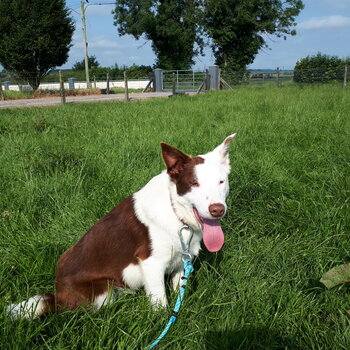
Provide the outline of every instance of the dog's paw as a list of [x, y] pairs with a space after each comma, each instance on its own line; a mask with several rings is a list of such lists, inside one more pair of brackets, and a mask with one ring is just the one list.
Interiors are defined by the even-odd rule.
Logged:
[[161, 297], [153, 295], [151, 297], [151, 301], [153, 310], [158, 310], [164, 308], [166, 308], [168, 304], [165, 296], [163, 297]]

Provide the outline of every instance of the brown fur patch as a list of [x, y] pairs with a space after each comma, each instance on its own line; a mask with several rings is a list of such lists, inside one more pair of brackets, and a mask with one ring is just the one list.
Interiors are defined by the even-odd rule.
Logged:
[[109, 285], [125, 287], [122, 276], [122, 270], [131, 263], [138, 264], [139, 260], [143, 260], [149, 257], [151, 253], [151, 246], [149, 234], [147, 227], [139, 221], [135, 214], [132, 195], [124, 200], [102, 218], [74, 245], [63, 254], [59, 260], [56, 278], [56, 299], [60, 309], [72, 309], [80, 305], [91, 303], [95, 297], [104, 293], [108, 290]]
[[190, 191], [193, 186], [198, 186], [197, 181], [198, 181], [196, 178], [194, 169], [197, 164], [203, 164], [205, 160], [201, 157], [197, 156], [198, 157], [191, 157], [190, 161], [185, 164], [176, 181], [177, 192], [180, 196], [185, 194]]
[[198, 186], [196, 177], [195, 176], [194, 167], [198, 164], [204, 163], [204, 158], [198, 156], [192, 157], [184, 153], [176, 148], [165, 143], [161, 143], [162, 152], [162, 156], [165, 163], [167, 167], [167, 172], [171, 179], [171, 180], [175, 182], [177, 187], [177, 191], [179, 195], [183, 195], [191, 190], [192, 186]]

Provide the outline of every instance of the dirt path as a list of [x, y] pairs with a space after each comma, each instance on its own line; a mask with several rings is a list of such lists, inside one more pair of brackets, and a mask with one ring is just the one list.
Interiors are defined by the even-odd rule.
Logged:
[[[51, 97], [47, 98], [27, 99], [10, 100], [0, 101], [0, 108], [19, 107], [34, 107], [56, 105], [61, 103], [60, 97]], [[66, 97], [66, 102], [69, 103], [94, 102], [103, 101], [124, 101], [125, 97], [124, 94], [114, 94], [110, 95], [101, 95], [79, 96], [70, 96]], [[173, 94], [170, 92], [152, 92], [148, 93], [130, 93], [129, 95], [130, 99], [135, 100], [140, 100], [154, 98], [168, 97]]]

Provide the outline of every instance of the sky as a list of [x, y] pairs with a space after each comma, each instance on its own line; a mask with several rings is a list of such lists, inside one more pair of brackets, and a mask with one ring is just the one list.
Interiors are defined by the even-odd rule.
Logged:
[[[272, 36], [266, 37], [266, 41], [269, 47], [260, 51], [249, 68], [254, 69], [293, 69], [298, 60], [309, 55], [314, 55], [319, 53], [338, 56], [341, 58], [350, 57], [350, 0], [304, 0], [305, 7], [297, 18], [296, 36], [288, 36], [286, 40]], [[86, 9], [87, 37], [89, 56], [94, 55], [102, 66], [113, 66], [116, 62], [119, 66], [136, 64], [141, 65], [152, 65], [156, 62], [151, 46], [151, 42], [144, 39], [136, 40], [130, 36], [119, 36], [116, 28], [113, 24], [113, 16], [111, 12], [114, 7], [113, 0], [89, 0], [89, 5]], [[73, 45], [70, 51], [68, 62], [61, 68], [71, 68], [74, 63], [83, 59], [84, 55], [80, 7], [80, 0], [66, 0], [67, 7], [73, 9], [71, 13], [76, 25], [76, 29], [73, 38]], [[215, 60], [209, 48], [205, 50], [205, 56], [196, 56], [194, 70], [203, 70], [213, 65]]]

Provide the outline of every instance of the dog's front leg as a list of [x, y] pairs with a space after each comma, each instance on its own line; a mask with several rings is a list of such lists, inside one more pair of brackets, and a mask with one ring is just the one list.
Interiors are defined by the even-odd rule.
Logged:
[[182, 276], [183, 278], [184, 273], [183, 269], [176, 271], [171, 274], [172, 284], [173, 290], [175, 291], [180, 287], [181, 281]]
[[141, 266], [143, 273], [144, 280], [144, 284], [147, 295], [149, 295], [151, 299], [151, 302], [155, 308], [160, 306], [165, 307], [167, 306], [167, 302], [165, 288], [165, 283], [164, 279], [166, 264], [163, 260], [154, 257], [150, 257], [142, 262]]

